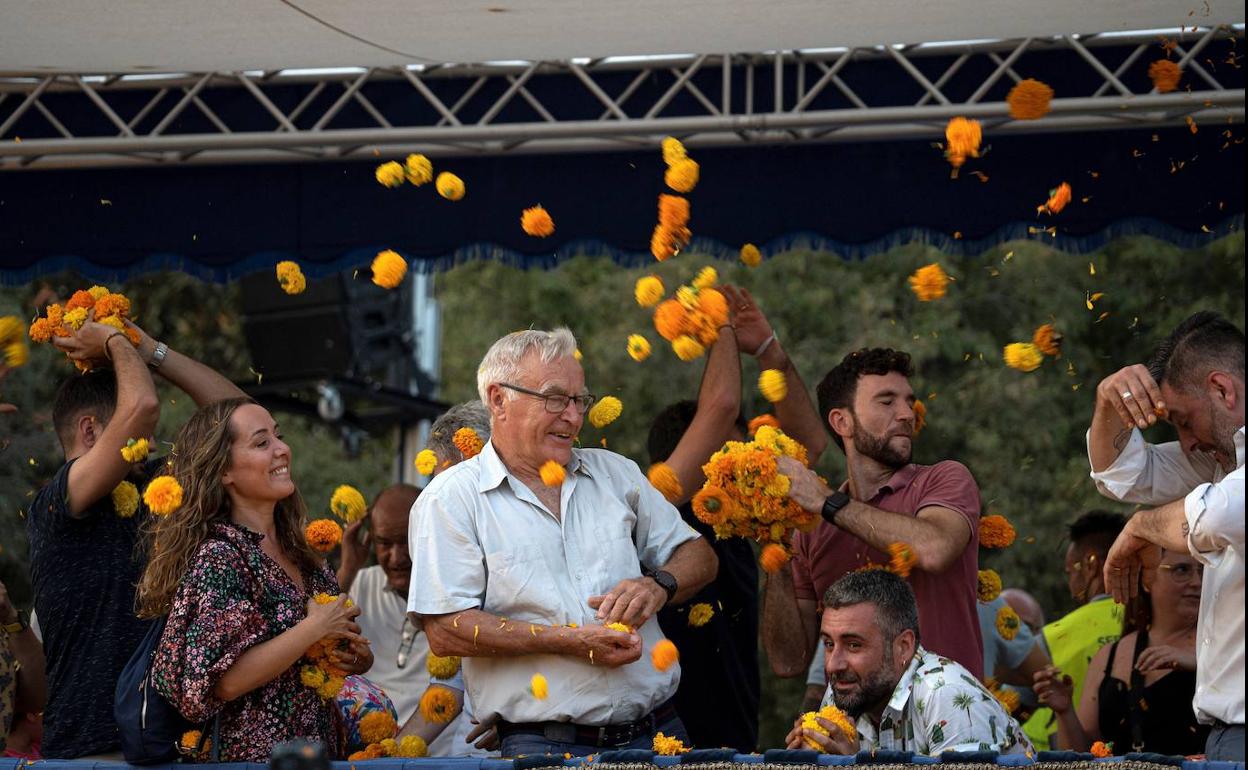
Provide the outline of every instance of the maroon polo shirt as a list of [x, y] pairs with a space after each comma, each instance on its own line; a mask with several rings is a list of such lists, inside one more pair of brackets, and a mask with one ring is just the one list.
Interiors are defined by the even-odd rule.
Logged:
[[[978, 532], [980, 501], [978, 486], [967, 468], [957, 461], [944, 461], [930, 466], [910, 464], [900, 468], [867, 504], [882, 510], [912, 516], [929, 506], [940, 506], [960, 513], [971, 527], [971, 536], [961, 556], [945, 572], [934, 574], [914, 569], [908, 578], [918, 605], [921, 642], [926, 649], [956, 660], [977, 677], [983, 678], [983, 646], [977, 612]], [[821, 520], [816, 529], [809, 533], [797, 532], [793, 538], [793, 570], [796, 598], [820, 602], [828, 587], [844, 574], [872, 563], [888, 565], [890, 557], [849, 533]]]

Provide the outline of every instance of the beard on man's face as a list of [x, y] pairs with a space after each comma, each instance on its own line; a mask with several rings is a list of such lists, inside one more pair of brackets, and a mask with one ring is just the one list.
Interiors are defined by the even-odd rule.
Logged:
[[899, 450], [891, 446], [891, 439], [900, 434], [894, 431], [881, 437], [866, 432], [855, 418], [854, 430], [852, 438], [856, 450], [861, 454], [887, 467], [898, 469], [908, 464], [911, 457], [911, 446], [907, 445], [904, 450]]
[[[864, 678], [853, 671], [848, 671], [828, 676], [834, 704], [852, 718], [856, 719], [864, 713], [885, 702], [890, 698], [897, 685], [894, 667], [887, 661], [883, 661], [881, 666]], [[851, 684], [857, 686], [846, 690], [837, 689], [837, 683], [844, 685]]]

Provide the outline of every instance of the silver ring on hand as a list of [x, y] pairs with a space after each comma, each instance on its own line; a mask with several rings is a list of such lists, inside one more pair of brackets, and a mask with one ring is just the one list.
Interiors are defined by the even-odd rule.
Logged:
[[1134, 398], [1133, 394], [1129, 390], [1122, 393], [1120, 397], [1124, 400]]

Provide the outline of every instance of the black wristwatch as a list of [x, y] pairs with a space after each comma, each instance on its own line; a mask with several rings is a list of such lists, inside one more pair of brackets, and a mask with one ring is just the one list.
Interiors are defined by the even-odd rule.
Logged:
[[824, 520], [835, 526], [836, 522], [835, 520], [837, 513], [851, 501], [850, 496], [843, 492], [837, 490], [826, 498], [822, 507], [821, 514]]
[[678, 589], [678, 583], [674, 576], [669, 572], [662, 570], [655, 570], [647, 573], [646, 575], [656, 582], [666, 592], [668, 603], [672, 600]]

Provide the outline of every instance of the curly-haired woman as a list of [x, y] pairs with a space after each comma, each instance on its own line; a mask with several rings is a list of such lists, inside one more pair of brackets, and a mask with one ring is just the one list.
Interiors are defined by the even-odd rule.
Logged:
[[174, 474], [184, 491], [184, 505], [166, 517], [154, 517], [147, 539], [149, 562], [139, 586], [139, 613], [146, 618], [168, 613], [168, 621], [152, 664], [155, 687], [186, 719], [199, 724], [220, 716], [219, 749], [220, 761], [268, 762], [274, 744], [297, 738], [323, 741], [333, 757], [341, 749], [335, 703], [300, 683], [300, 659], [312, 644], [327, 636], [346, 639], [348, 649], [337, 653], [339, 666], [350, 673], [363, 673], [373, 658], [354, 621], [359, 609], [346, 606], [345, 595], [333, 603], [319, 604], [312, 600], [317, 593], [338, 594], [335, 575], [304, 541], [305, 505], [290, 475], [291, 454], [269, 412], [246, 398], [211, 403], [197, 411], [177, 435]]

